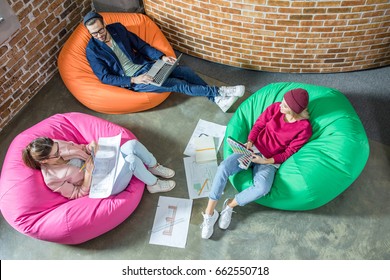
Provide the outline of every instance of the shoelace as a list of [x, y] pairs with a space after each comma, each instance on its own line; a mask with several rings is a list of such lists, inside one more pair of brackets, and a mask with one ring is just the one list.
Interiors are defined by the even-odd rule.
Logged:
[[[226, 208], [225, 209], [221, 211], [220, 215], [221, 215], [222, 217], [223, 213], [230, 211], [232, 212], [230, 213], [236, 213], [232, 208], [231, 210]], [[231, 215], [230, 218], [231, 220]]]
[[[207, 227], [209, 224], [211, 220], [212, 216], [205, 218], [203, 222], [200, 227], [200, 228]], [[206, 214], [202, 214], [204, 218], [204, 216]]]
[[229, 94], [231, 94], [235, 92], [236, 91], [235, 88], [225, 88], [225, 91]]
[[159, 164], [158, 163], [157, 167], [154, 168], [154, 169], [164, 175], [168, 175], [168, 170]]
[[227, 94], [232, 94], [236, 93], [237, 89], [236, 87], [224, 87], [223, 91]]
[[166, 181], [160, 181], [160, 183], [159, 184], [162, 189], [166, 189], [170, 188], [170, 186], [168, 182]]

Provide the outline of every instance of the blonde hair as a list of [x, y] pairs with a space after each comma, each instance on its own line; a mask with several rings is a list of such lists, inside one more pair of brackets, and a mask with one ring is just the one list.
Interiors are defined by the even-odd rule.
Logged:
[[32, 141], [22, 152], [22, 158], [25, 165], [31, 168], [36, 169], [41, 169], [41, 166], [40, 161], [45, 159], [50, 155], [54, 142], [52, 139], [45, 137], [39, 137]]
[[290, 114], [296, 119], [309, 119], [310, 117], [310, 115], [308, 111], [308, 108], [305, 108], [302, 112], [298, 114], [294, 112], [294, 111], [290, 109]]

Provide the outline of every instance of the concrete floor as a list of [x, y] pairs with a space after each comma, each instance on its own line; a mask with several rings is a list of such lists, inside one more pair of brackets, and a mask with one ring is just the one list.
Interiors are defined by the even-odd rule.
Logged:
[[[390, 259], [390, 190], [390, 178], [389, 169], [390, 147], [370, 138], [370, 155], [367, 165], [357, 180], [341, 195], [326, 205], [315, 210], [303, 212], [289, 212], [270, 209], [254, 203], [237, 209], [230, 228], [224, 232], [216, 227], [212, 240], [201, 240], [200, 235], [201, 213], [207, 202], [206, 198], [193, 200], [193, 205], [186, 248], [184, 249], [155, 245], [150, 245], [149, 241], [159, 195], [145, 192], [138, 208], [128, 219], [116, 228], [101, 236], [77, 246], [68, 246], [41, 241], [23, 235], [15, 230], [0, 215], [0, 260], [45, 260], [49, 259], [62, 260], [97, 260], [104, 259], [123, 260], [174, 259], [181, 260], [236, 259], [286, 260], [293, 259], [306, 260], [310, 259], [385, 260]], [[173, 191], [161, 195], [183, 198], [188, 198], [183, 159], [183, 152], [199, 119], [226, 125], [240, 102], [254, 92], [256, 84], [246, 80], [248, 91], [243, 98], [234, 105], [233, 110], [225, 114], [215, 105], [204, 98], [189, 97], [176, 93], [172, 94], [163, 104], [149, 111], [132, 114], [116, 115], [107, 115], [94, 112], [84, 107], [69, 94], [58, 73], [0, 134], [1, 149], [0, 154], [1, 166], [9, 143], [18, 133], [53, 114], [74, 111], [88, 113], [108, 120], [130, 129], [139, 139], [157, 158], [160, 162], [175, 169], [177, 186]], [[222, 72], [209, 73], [210, 68], [219, 69], [223, 66], [208, 63], [202, 72], [202, 62], [187, 56], [184, 61], [199, 72], [211, 84], [234, 84], [232, 80]], [[318, 76], [305, 76], [295, 76], [297, 81], [314, 83]], [[375, 75], [389, 69], [379, 69], [360, 73], [359, 75]], [[236, 192], [229, 183], [223, 198], [231, 196]], [[336, 84], [356, 73], [337, 75], [341, 81], [333, 79]], [[258, 81], [263, 73], [250, 71], [251, 76], [259, 75]], [[222, 199], [216, 210], [220, 210]], [[226, 73], [230, 73], [231, 69], [227, 68]], [[223, 158], [220, 150], [218, 157]], [[330, 77], [323, 75], [326, 80]]]

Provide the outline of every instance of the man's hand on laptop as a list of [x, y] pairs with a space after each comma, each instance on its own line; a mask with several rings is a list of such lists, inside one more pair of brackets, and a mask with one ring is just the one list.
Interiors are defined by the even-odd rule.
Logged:
[[149, 75], [147, 73], [143, 73], [145, 74], [142, 74], [136, 77], [131, 77], [131, 83], [138, 84], [151, 84], [149, 83], [153, 81], [153, 78]]
[[164, 62], [172, 64], [176, 61], [176, 58], [172, 57], [164, 56], [161, 58]]

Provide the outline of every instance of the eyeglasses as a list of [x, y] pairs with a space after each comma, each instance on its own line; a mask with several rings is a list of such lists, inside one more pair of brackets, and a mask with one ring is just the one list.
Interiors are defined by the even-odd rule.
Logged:
[[103, 27], [96, 32], [90, 33], [93, 37], [97, 37], [99, 35], [103, 35], [105, 31], [105, 27]]
[[53, 159], [61, 157], [60, 156], [59, 149], [59, 145], [56, 141], [57, 146], [56, 144], [57, 148], [57, 150], [54, 154], [54, 155], [48, 157], [45, 159]]

